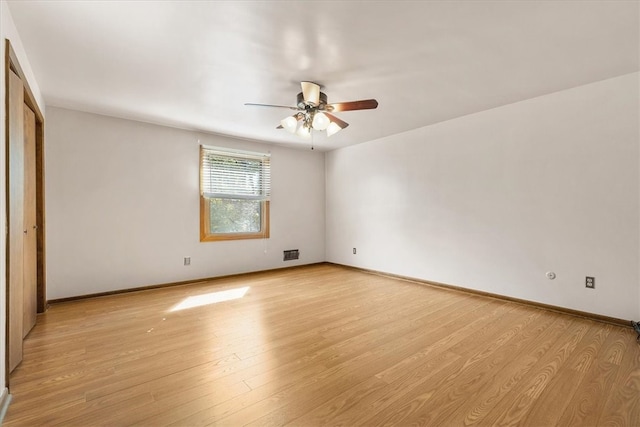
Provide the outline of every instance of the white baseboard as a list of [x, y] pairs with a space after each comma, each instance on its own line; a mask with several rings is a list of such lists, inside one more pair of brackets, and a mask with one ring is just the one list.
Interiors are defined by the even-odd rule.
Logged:
[[4, 419], [8, 409], [12, 397], [9, 393], [7, 388], [5, 387], [2, 391], [0, 398], [0, 424], [1, 426]]

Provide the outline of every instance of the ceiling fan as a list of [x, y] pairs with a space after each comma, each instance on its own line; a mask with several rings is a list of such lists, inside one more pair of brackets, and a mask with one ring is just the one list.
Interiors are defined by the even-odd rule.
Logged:
[[302, 92], [298, 93], [296, 107], [266, 104], [246, 103], [244, 105], [281, 108], [285, 108], [296, 111], [296, 113], [283, 119], [277, 129], [283, 128], [290, 132], [306, 138], [310, 137], [312, 130], [326, 130], [328, 138], [348, 126], [349, 124], [330, 113], [358, 110], [373, 109], [378, 107], [378, 102], [374, 99], [370, 99], [329, 104], [327, 100], [326, 94], [320, 91], [320, 85], [312, 82], [303, 81], [301, 84]]

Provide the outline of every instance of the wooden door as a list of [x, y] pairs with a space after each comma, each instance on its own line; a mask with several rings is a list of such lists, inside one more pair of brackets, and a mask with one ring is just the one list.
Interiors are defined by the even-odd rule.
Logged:
[[13, 72], [9, 70], [9, 104], [8, 108], [9, 120], [8, 167], [8, 236], [9, 240], [8, 249], [8, 284], [7, 288], [9, 304], [7, 308], [8, 312], [8, 338], [9, 372], [13, 371], [22, 360], [23, 322], [23, 286], [24, 194], [24, 91], [21, 79]]
[[23, 339], [36, 324], [37, 304], [37, 256], [36, 193], [36, 121], [35, 114], [25, 103], [24, 108], [24, 234], [23, 257]]

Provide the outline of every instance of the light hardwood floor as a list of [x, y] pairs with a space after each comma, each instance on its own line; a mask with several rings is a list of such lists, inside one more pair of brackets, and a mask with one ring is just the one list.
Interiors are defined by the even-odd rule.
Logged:
[[[208, 282], [56, 304], [38, 318], [38, 324], [24, 342], [24, 360], [11, 377], [12, 402], [5, 420], [5, 426], [32, 425], [149, 425], [302, 425], [524, 425], [539, 426], [640, 425], [640, 349], [633, 330], [520, 304], [408, 282], [331, 265], [316, 265], [229, 278]], [[176, 310], [188, 298], [205, 295], [211, 299], [207, 305]], [[211, 300], [238, 297], [217, 303]]]

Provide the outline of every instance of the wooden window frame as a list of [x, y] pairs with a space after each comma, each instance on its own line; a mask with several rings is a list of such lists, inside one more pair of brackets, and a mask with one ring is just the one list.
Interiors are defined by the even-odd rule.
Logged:
[[211, 233], [210, 231], [208, 218], [210, 217], [209, 206], [205, 197], [201, 195], [200, 198], [200, 241], [204, 242], [232, 240], [253, 239], [264, 239], [270, 237], [269, 226], [269, 209], [270, 201], [261, 201], [261, 230], [258, 232], [234, 233]]
[[[200, 242], [222, 241], [252, 239], [265, 239], [270, 237], [270, 200], [265, 200], [261, 201], [261, 206], [260, 231], [256, 232], [222, 233], [213, 233], [210, 229], [210, 205], [208, 202], [209, 199], [203, 195], [202, 190], [202, 180], [200, 186]], [[204, 151], [208, 148], [215, 148], [201, 145], [199, 156], [199, 173], [202, 178], [202, 160]], [[233, 156], [234, 150], [229, 149], [229, 157]]]

